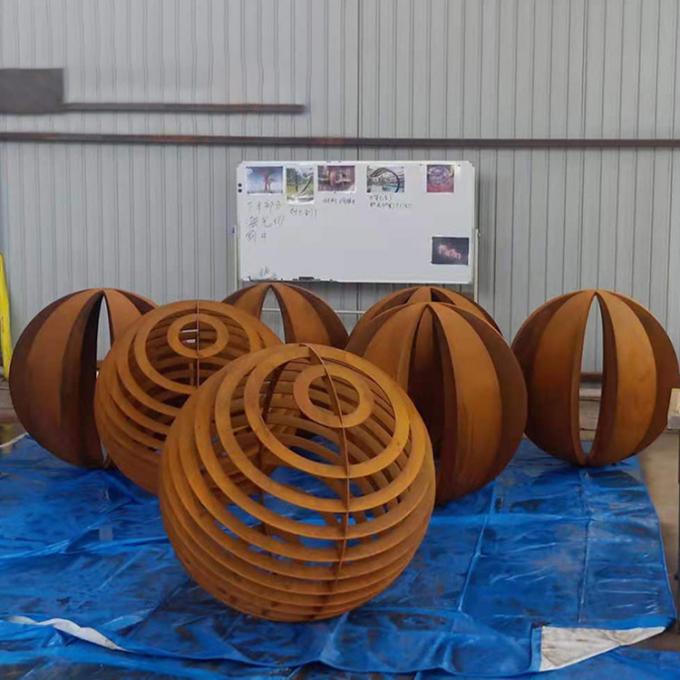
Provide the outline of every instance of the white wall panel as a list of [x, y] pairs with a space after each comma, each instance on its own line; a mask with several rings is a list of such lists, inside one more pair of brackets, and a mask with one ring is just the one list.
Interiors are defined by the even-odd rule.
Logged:
[[[369, 136], [565, 137], [645, 138], [677, 136], [678, 4], [667, 0], [579, 0], [543, 2], [539, 0], [466, 0], [420, 3], [397, 0], [369, 0], [362, 4], [362, 76], [360, 97], [362, 133]], [[512, 336], [530, 311], [549, 297], [580, 287], [598, 286], [614, 288], [637, 297], [655, 313], [668, 328], [677, 347], [680, 343], [680, 307], [669, 292], [678, 287], [679, 226], [673, 208], [674, 169], [679, 152], [670, 150], [507, 150], [474, 152], [464, 149], [457, 156], [475, 161], [479, 169], [480, 299], [496, 317], [507, 336]], [[601, 364], [601, 330], [596, 322], [583, 362], [589, 368]], [[414, 24], [410, 15], [416, 6], [418, 18]], [[442, 157], [433, 149], [430, 157]]]
[[[309, 106], [303, 115], [70, 114], [63, 116], [0, 117], [0, 130], [143, 133], [423, 137], [676, 137], [680, 128], [679, 5], [673, 0], [269, 0], [0, 0], [0, 67], [66, 67], [68, 99], [85, 101], [292, 102]], [[680, 150], [626, 150], [324, 149], [0, 144], [0, 245], [7, 255], [15, 330], [19, 331], [37, 310], [56, 296], [87, 285], [119, 285], [162, 301], [197, 295], [220, 298], [235, 286], [233, 173], [243, 159], [370, 158], [458, 158], [472, 161], [479, 170], [480, 298], [510, 337], [529, 312], [547, 298], [578, 287], [603, 286], [631, 293], [654, 311], [680, 346], [680, 248]], [[385, 286], [314, 286], [338, 309], [364, 308], [386, 291]], [[600, 362], [597, 325], [586, 353], [587, 367]]]

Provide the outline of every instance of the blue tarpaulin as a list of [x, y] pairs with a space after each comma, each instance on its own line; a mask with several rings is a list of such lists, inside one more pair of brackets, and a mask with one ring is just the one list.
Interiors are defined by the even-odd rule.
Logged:
[[[59, 677], [67, 662], [90, 678], [93, 668], [122, 668], [196, 678], [250, 673], [251, 677], [322, 677], [329, 667], [346, 671], [412, 674], [427, 671], [422, 677], [435, 678], [451, 672], [463, 677], [519, 676], [569, 663], [634, 639], [641, 639], [671, 624], [674, 614], [657, 520], [635, 459], [602, 469], [578, 470], [524, 442], [512, 463], [494, 483], [435, 512], [425, 540], [410, 566], [392, 587], [361, 608], [330, 621], [299, 624], [275, 624], [254, 619], [229, 610], [192, 583], [176, 559], [162, 527], [157, 501], [114, 472], [78, 470], [53, 458], [28, 438], [0, 461], [0, 663], [18, 669], [43, 668], [46, 677]], [[582, 670], [607, 662], [622, 667], [650, 662], [626, 649], [578, 664]]]

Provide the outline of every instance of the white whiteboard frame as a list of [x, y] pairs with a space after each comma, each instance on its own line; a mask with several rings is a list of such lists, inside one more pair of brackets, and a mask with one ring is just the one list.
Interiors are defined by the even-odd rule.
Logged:
[[[472, 285], [474, 300], [478, 297], [479, 231], [477, 227], [477, 208], [476, 203], [477, 181], [475, 167], [468, 161], [444, 160], [433, 159], [404, 161], [396, 160], [358, 161], [342, 159], [337, 161], [316, 159], [303, 161], [268, 160], [264, 161], [244, 161], [237, 167], [237, 202], [239, 215], [235, 229], [237, 250], [236, 263], [238, 281], [248, 283], [267, 280], [309, 283], [327, 283], [331, 282], [346, 283], [409, 284], [432, 284], [466, 286]], [[366, 181], [366, 173], [368, 166], [412, 166], [443, 165], [466, 166], [465, 171], [472, 176], [472, 181], [468, 180], [468, 192], [464, 197], [469, 215], [465, 222], [472, 221], [468, 232], [460, 233], [460, 228], [453, 235], [469, 238], [469, 260], [465, 268], [469, 273], [466, 278], [456, 277], [452, 278], [431, 276], [404, 277], [358, 276], [343, 277], [333, 276], [306, 276], [301, 273], [297, 276], [253, 275], [251, 262], [250, 275], [243, 276], [243, 249], [245, 227], [243, 221], [244, 206], [246, 201], [258, 198], [265, 200], [275, 198], [282, 202], [284, 211], [291, 206], [286, 202], [285, 183], [285, 166], [314, 166], [314, 181], [315, 203], [322, 197], [335, 195], [331, 193], [318, 193], [317, 167], [323, 165], [345, 165], [355, 166], [357, 188], [355, 193], [363, 191], [364, 195], [368, 195], [361, 184]], [[259, 166], [283, 166], [283, 185], [281, 193], [267, 194], [248, 194], [246, 184], [246, 169]], [[441, 272], [446, 272], [449, 265], [443, 265]], [[404, 195], [408, 197], [408, 194], [389, 194], [399, 197]], [[353, 208], [347, 208], [349, 217]], [[338, 191], [338, 196], [347, 195]], [[359, 171], [360, 165], [364, 170]]]

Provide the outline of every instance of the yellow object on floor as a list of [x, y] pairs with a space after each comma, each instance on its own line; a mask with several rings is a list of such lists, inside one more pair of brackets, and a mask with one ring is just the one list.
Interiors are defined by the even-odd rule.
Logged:
[[2, 357], [3, 370], [5, 379], [9, 378], [10, 365], [12, 354], [12, 346], [10, 322], [10, 315], [9, 296], [6, 277], [4, 261], [4, 257], [0, 252], [0, 350]]

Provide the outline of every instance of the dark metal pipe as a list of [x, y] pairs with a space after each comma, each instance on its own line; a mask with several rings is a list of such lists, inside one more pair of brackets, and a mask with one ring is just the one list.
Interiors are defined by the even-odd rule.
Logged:
[[306, 108], [303, 104], [263, 104], [259, 103], [227, 104], [151, 102], [124, 103], [112, 102], [66, 102], [61, 105], [60, 112], [103, 113], [146, 113], [183, 114], [187, 113], [210, 114], [248, 114], [252, 113], [269, 114], [299, 114], [305, 112]]
[[680, 148], [680, 139], [654, 138], [648, 139], [626, 138], [617, 139], [577, 138], [441, 138], [363, 137], [263, 136], [136, 134], [119, 133], [22, 132], [0, 132], [0, 142], [107, 144], [176, 145], [205, 146], [252, 146], [319, 147], [337, 148], [350, 147], [399, 148], [417, 149], [422, 148], [466, 148], [502, 150], [507, 149], [647, 149]]

